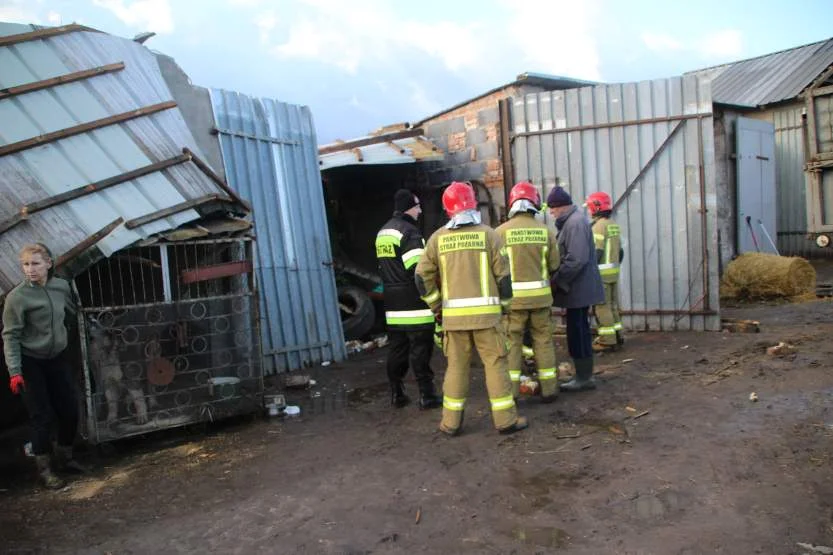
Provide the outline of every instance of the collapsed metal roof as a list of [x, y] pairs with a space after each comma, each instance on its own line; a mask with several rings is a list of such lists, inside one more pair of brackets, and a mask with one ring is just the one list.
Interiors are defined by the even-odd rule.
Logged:
[[102, 33], [76, 24], [49, 28], [0, 22], [0, 239], [0, 298], [23, 278], [16, 255], [21, 245], [35, 241], [46, 242], [61, 263], [96, 246], [105, 257], [129, 245], [194, 220], [211, 211], [232, 209], [244, 213], [246, 205], [205, 162], [162, 76], [153, 53], [136, 42]]
[[712, 97], [714, 103], [745, 107], [756, 107], [794, 99], [833, 63], [833, 38], [825, 40], [770, 54], [719, 66], [694, 71], [687, 73], [710, 77], [712, 81]]
[[368, 165], [399, 164], [441, 160], [445, 157], [443, 152], [428, 139], [422, 135], [422, 129], [416, 128], [390, 133], [368, 136], [344, 142], [339, 142], [326, 145], [319, 148], [319, 163], [321, 171], [351, 165]]

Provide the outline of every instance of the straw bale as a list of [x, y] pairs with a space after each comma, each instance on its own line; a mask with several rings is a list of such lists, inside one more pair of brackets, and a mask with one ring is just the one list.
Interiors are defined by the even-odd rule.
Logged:
[[720, 293], [721, 298], [748, 299], [764, 299], [787, 298], [793, 300], [815, 297], [816, 279], [816, 272], [807, 260], [799, 257], [787, 257], [762, 253], [746, 253], [733, 260], [727, 267], [721, 280]]

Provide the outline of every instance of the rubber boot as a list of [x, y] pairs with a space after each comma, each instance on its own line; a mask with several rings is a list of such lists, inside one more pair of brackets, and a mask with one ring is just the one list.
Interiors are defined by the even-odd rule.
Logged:
[[66, 483], [54, 474], [51, 468], [50, 456], [46, 454], [44, 455], [36, 455], [35, 460], [37, 467], [39, 478], [44, 486], [49, 489], [62, 489]]
[[505, 435], [509, 435], [527, 428], [529, 425], [528, 419], [524, 416], [519, 416], [516, 422], [509, 427], [498, 430], [500, 434]]
[[440, 424], [439, 429], [442, 433], [451, 437], [458, 436], [461, 432], [463, 424], [464, 418], [464, 411], [462, 411], [460, 416], [460, 426], [455, 429], [451, 429], [444, 427], [442, 423]]
[[89, 472], [89, 469], [81, 464], [73, 458], [73, 450], [72, 446], [57, 446], [55, 451], [57, 462], [58, 470], [75, 474], [85, 474]]
[[395, 408], [402, 408], [410, 404], [410, 398], [405, 394], [403, 385], [400, 381], [400, 383], [391, 385], [391, 406]]
[[436, 394], [434, 386], [432, 382], [420, 385], [419, 410], [427, 410], [442, 407], [442, 398]]
[[596, 389], [596, 384], [593, 375], [593, 357], [579, 359], [574, 359], [575, 374], [574, 378], [567, 382], [560, 384], [561, 391], [570, 392], [576, 392]]

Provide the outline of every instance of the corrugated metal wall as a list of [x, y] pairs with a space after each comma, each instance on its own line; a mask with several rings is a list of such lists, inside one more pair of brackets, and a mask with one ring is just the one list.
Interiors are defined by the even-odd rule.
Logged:
[[338, 305], [321, 179], [318, 165], [317, 144], [311, 113], [308, 108], [221, 90], [212, 89], [211, 96], [228, 183], [242, 196], [252, 202], [255, 221], [257, 253], [256, 265], [261, 309], [260, 320], [265, 372], [270, 373], [296, 369], [331, 360], [340, 361], [346, 356]]
[[719, 329], [718, 269], [713, 131], [708, 80], [689, 77], [540, 93], [513, 100], [513, 161], [516, 180], [529, 179], [548, 193], [560, 177], [578, 205], [589, 193], [599, 190], [609, 192], [615, 201], [623, 196], [631, 183], [635, 185], [614, 216], [621, 226], [626, 253], [619, 285], [626, 326], [632, 329]]
[[770, 111], [768, 119], [775, 125], [776, 186], [777, 194], [777, 242], [780, 255], [804, 256], [819, 256], [823, 251], [817, 247], [813, 241], [806, 239], [807, 228], [805, 175], [803, 170], [805, 145], [802, 112], [803, 104]]

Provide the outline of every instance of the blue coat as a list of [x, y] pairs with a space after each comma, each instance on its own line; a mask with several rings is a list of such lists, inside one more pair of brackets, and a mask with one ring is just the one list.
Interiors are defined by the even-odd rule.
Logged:
[[593, 235], [590, 223], [574, 205], [571, 210], [556, 220], [557, 237], [561, 258], [560, 267], [552, 274], [551, 283], [555, 306], [565, 308], [582, 308], [604, 303], [605, 297], [602, 280], [598, 269]]

